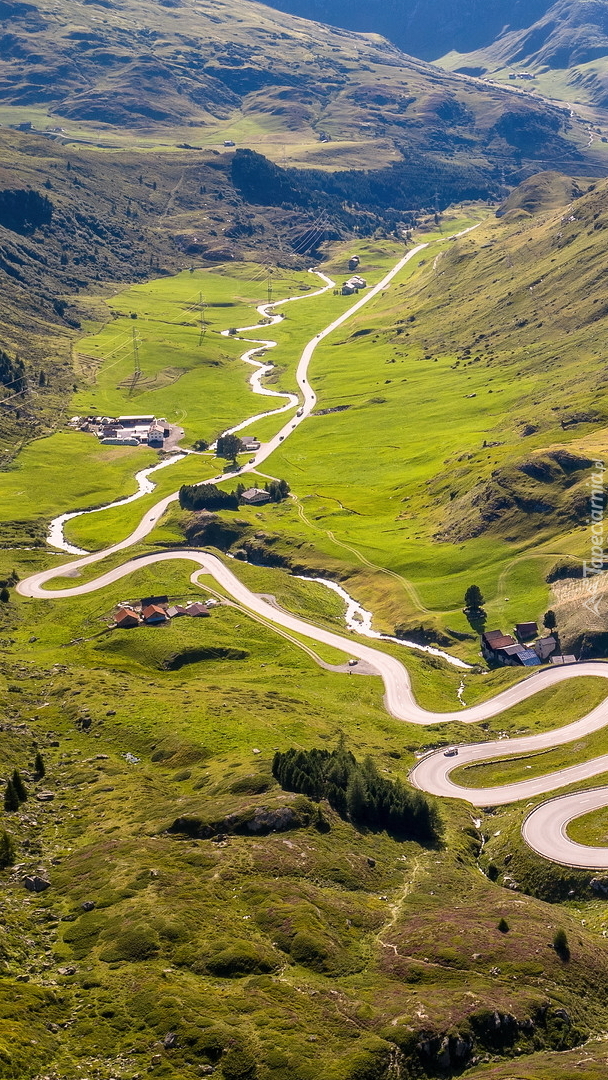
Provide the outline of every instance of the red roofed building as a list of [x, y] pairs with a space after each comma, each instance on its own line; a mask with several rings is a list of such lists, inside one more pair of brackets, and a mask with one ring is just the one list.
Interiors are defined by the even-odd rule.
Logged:
[[168, 621], [168, 615], [164, 608], [157, 605], [148, 605], [142, 609], [142, 617], [145, 623], [151, 625], [158, 624]]
[[114, 620], [117, 627], [122, 628], [131, 628], [139, 625], [139, 617], [136, 611], [129, 608], [121, 608], [115, 613]]
[[512, 636], [503, 634], [501, 630], [495, 630], [482, 633], [481, 639], [481, 648], [484, 658], [489, 662], [504, 662], [504, 656], [502, 656], [500, 651], [518, 644]]

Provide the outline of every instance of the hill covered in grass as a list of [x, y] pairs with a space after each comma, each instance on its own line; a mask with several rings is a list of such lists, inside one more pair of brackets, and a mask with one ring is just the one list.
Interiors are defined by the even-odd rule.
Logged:
[[[38, 4], [6, 4], [0, 83], [0, 103], [36, 117], [46, 114], [92, 126], [100, 139], [114, 128], [156, 133], [161, 143], [179, 132], [188, 143], [219, 141], [233, 130], [232, 139], [259, 150], [267, 140], [280, 158], [291, 143], [310, 165], [316, 158], [336, 168], [340, 150], [325, 141], [314, 149], [320, 138], [359, 147], [360, 164], [394, 159], [402, 151], [421, 150], [458, 159], [464, 154], [484, 157], [489, 142], [501, 135], [496, 126], [513, 101], [499, 89], [471, 84], [412, 58], [376, 34], [355, 34], [284, 14], [249, 0], [228, 4], [223, 0], [213, 0], [202, 10], [189, 3], [142, 5], [139, 0], [111, 4], [102, 10], [70, 0], [43, 0]], [[520, 109], [549, 130], [558, 115], [543, 103], [524, 102]], [[373, 157], [365, 150], [375, 143]]]
[[[342, 814], [317, 792], [299, 796], [272, 777], [277, 750], [291, 760], [366, 761], [361, 771], [383, 788], [402, 793], [416, 751], [465, 737], [462, 727], [417, 729], [387, 718], [376, 679], [330, 674], [296, 646], [229, 605], [216, 608], [208, 621], [181, 619], [164, 628], [108, 633], [107, 614], [125, 591], [125, 582], [83, 600], [23, 602], [14, 595], [2, 608], [3, 658], [0, 685], [3, 776], [19, 768], [28, 793], [18, 810], [3, 811], [0, 826], [14, 839], [14, 860], [0, 870], [3, 907], [0, 1077], [136, 1080], [141, 1074], [177, 1080], [213, 1075], [224, 1080], [312, 1080], [321, 1071], [332, 1080], [386, 1080], [399, 1068], [402, 1076], [451, 1076], [473, 1067], [481, 1077], [518, 1058], [533, 1079], [559, 1074], [569, 1050], [606, 1028], [606, 946], [596, 923], [591, 874], [547, 873], [517, 840], [517, 811], [483, 814], [480, 828], [464, 804], [441, 804], [442, 840], [421, 843], [379, 823], [358, 821], [353, 787]], [[496, 730], [516, 731], [542, 723], [543, 707], [571, 719], [595, 703], [597, 688], [577, 687], [578, 700], [564, 687], [546, 693], [539, 705], [498, 718]], [[282, 575], [267, 570], [266, 585], [296, 610], [309, 610], [336, 626], [338, 615], [316, 584], [291, 581], [289, 599], [282, 595]], [[448, 674], [422, 657], [412, 666], [423, 700], [449, 683]], [[193, 593], [187, 571], [165, 566], [162, 587], [181, 599]], [[162, 661], [208, 642], [215, 650], [175, 672]], [[470, 677], [469, 694], [487, 695], [501, 685], [503, 674]], [[157, 573], [142, 569], [127, 585], [130, 596], [158, 587]], [[566, 964], [551, 945], [558, 928], [567, 933], [571, 957]], [[12, 552], [22, 576], [40, 562], [38, 553]], [[23, 884], [32, 875], [49, 885], [37, 894]], [[482, 849], [482, 835], [492, 844], [497, 866]], [[488, 732], [468, 727], [466, 738], [488, 738]], [[34, 771], [36, 752], [43, 755], [44, 777]], [[588, 1043], [583, 1051], [593, 1064], [596, 1050]]]

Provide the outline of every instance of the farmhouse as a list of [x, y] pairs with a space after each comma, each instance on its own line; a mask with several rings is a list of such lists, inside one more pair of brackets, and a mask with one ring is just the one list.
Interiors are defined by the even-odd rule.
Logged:
[[481, 637], [481, 648], [484, 658], [488, 661], [498, 661], [498, 652], [502, 649], [517, 645], [514, 638], [510, 635], [505, 635], [499, 630], [484, 632]]
[[342, 295], [351, 295], [361, 289], [366, 288], [366, 280], [356, 275], [355, 275], [342, 285], [341, 291]]
[[179, 605], [174, 605], [167, 608], [167, 614], [170, 619], [186, 615], [188, 613], [186, 607]]
[[243, 436], [240, 441], [244, 451], [248, 452], [257, 451], [260, 447], [260, 441], [253, 436]]
[[535, 651], [517, 643], [511, 635], [505, 635], [499, 630], [484, 632], [481, 638], [481, 645], [482, 653], [487, 662], [499, 664], [505, 666], [523, 666], [527, 667], [538, 666], [541, 661]]
[[240, 501], [246, 505], [262, 505], [271, 501], [271, 497], [269, 493], [264, 490], [256, 488], [251, 488], [243, 492], [240, 497]]
[[538, 633], [538, 627], [536, 622], [525, 622], [516, 624], [515, 629], [515, 633], [517, 638], [520, 643], [535, 637]]
[[164, 444], [164, 429], [154, 425], [150, 427], [147, 436], [147, 442], [149, 446], [156, 447], [162, 447]]
[[166, 622], [168, 619], [167, 611], [158, 605], [151, 604], [142, 608], [142, 617], [145, 623], [149, 625], [154, 625]]
[[139, 616], [133, 609], [124, 607], [117, 610], [114, 617], [115, 625], [119, 628], [131, 628], [139, 625]]
[[552, 654], [557, 651], [558, 643], [556, 637], [552, 635], [549, 635], [545, 637], [537, 640], [533, 647], [535, 652], [542, 662], [550, 658]]
[[185, 611], [185, 614], [191, 617], [208, 617], [210, 613], [206, 605], [200, 602], [195, 602], [188, 605]]

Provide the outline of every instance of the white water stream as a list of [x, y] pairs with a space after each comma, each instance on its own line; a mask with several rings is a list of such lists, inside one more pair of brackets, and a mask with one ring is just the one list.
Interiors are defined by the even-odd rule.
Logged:
[[[391, 642], [407, 648], [441, 657], [457, 668], [470, 670], [472, 666], [457, 658], [435, 647], [419, 644], [381, 633], [372, 629], [373, 614], [366, 610], [339, 585], [331, 580], [318, 577], [312, 577], [297, 575], [302, 581], [314, 581], [327, 587], [341, 597], [347, 607], [344, 617], [345, 622], [348, 629], [367, 637]], [[463, 704], [460, 694], [464, 684], [460, 683], [459, 698]]]
[[133, 494], [95, 508], [62, 514], [51, 521], [47, 536], [47, 543], [52, 546], [71, 554], [82, 555], [88, 555], [87, 551], [70, 544], [64, 537], [64, 526], [66, 522], [80, 516], [96, 513], [133, 502], [155, 490], [156, 485], [149, 479], [150, 475], [177, 462], [187, 455], [185, 450], [166, 459], [155, 465], [142, 470], [135, 475], [135, 479], [138, 484], [138, 490]]

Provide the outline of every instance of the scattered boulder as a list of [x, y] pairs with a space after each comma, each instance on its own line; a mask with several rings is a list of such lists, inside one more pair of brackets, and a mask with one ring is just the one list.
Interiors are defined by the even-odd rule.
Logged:
[[83, 902], [81, 906], [83, 910], [87, 912], [93, 910], [96, 906], [95, 902], [90, 900], [86, 900], [88, 901]]
[[26, 889], [32, 892], [39, 893], [44, 891], [51, 886], [51, 882], [38, 876], [28, 876], [24, 878], [23, 884]]

